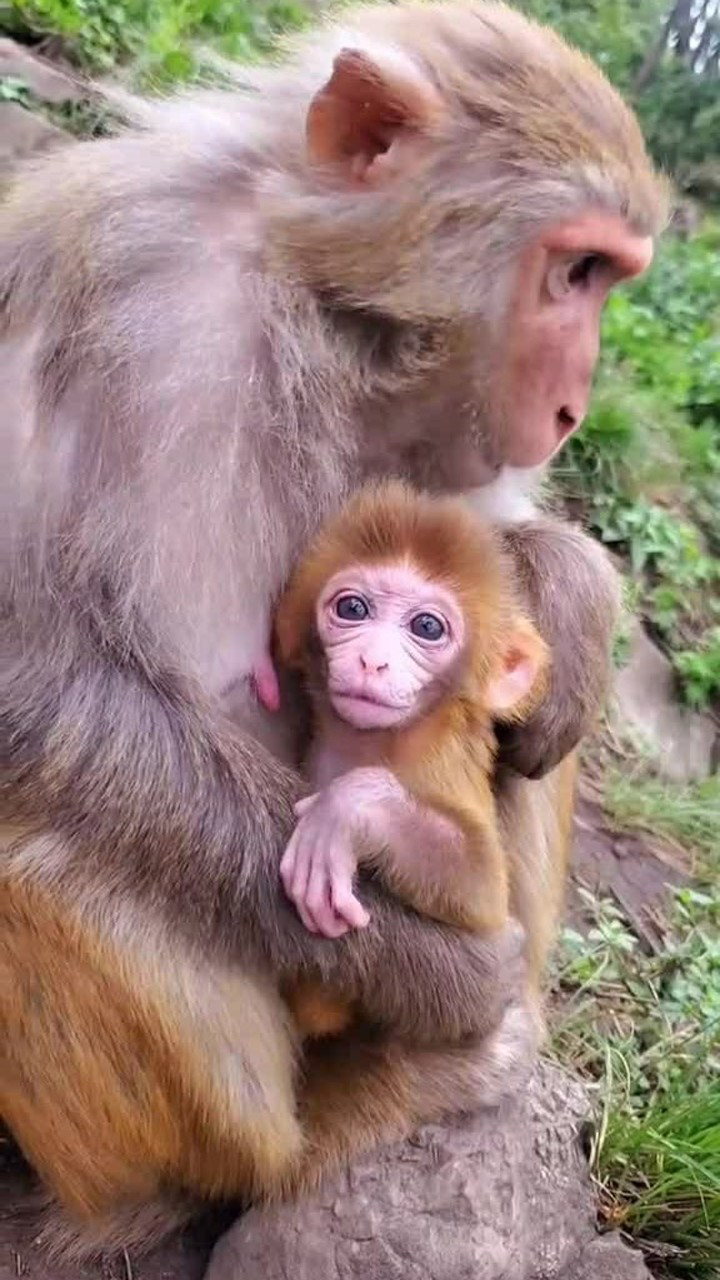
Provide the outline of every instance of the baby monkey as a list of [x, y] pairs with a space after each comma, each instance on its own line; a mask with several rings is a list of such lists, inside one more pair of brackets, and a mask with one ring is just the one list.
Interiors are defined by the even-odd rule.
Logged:
[[[334, 938], [369, 921], [352, 888], [358, 866], [379, 874], [394, 893], [418, 912], [469, 930], [494, 931], [505, 925], [509, 911], [509, 864], [499, 837], [492, 786], [495, 746], [493, 720], [523, 720], [541, 697], [549, 663], [546, 646], [515, 603], [512, 574], [494, 533], [457, 500], [430, 498], [394, 482], [363, 490], [317, 537], [295, 571], [276, 615], [276, 644], [279, 661], [303, 672], [313, 709], [313, 730], [306, 772], [315, 792], [296, 806], [299, 821], [280, 865], [284, 887], [308, 928]], [[354, 1014], [344, 996], [307, 981], [286, 994], [301, 1031], [313, 1036], [340, 1032]]]

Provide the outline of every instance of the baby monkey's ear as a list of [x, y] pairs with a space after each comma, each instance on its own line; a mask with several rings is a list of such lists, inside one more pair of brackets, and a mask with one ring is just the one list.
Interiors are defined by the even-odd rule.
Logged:
[[499, 720], [522, 721], [533, 711], [541, 700], [546, 689], [550, 660], [548, 648], [532, 624], [525, 617], [517, 616], [513, 620], [505, 636], [501, 654], [495, 670], [486, 687], [487, 710]]

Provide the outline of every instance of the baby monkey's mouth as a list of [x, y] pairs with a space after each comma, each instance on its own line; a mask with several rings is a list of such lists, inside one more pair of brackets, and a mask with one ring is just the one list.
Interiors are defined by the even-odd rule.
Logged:
[[408, 705], [404, 702], [400, 702], [385, 698], [366, 690], [357, 690], [346, 688], [331, 688], [329, 691], [332, 701], [349, 701], [371, 705], [397, 711], [405, 710]]
[[331, 704], [338, 717], [357, 729], [379, 729], [396, 727], [405, 721], [408, 713], [407, 704], [388, 700], [366, 690], [335, 689], [329, 690]]

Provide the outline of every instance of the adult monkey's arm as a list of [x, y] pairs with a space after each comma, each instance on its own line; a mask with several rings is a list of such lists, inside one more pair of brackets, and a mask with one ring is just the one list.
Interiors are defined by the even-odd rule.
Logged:
[[[280, 974], [310, 971], [356, 993], [374, 1015], [418, 1037], [457, 1036], [492, 1026], [518, 982], [519, 939], [512, 932], [482, 946], [420, 919], [368, 886], [372, 926], [330, 946], [306, 931], [285, 899], [277, 867], [293, 821], [291, 804], [299, 793], [298, 779], [258, 744], [221, 719], [191, 680], [173, 673], [152, 640], [136, 624], [134, 646], [113, 635], [110, 620], [101, 640], [97, 617], [87, 608], [80, 614], [48, 592], [35, 598], [33, 617], [28, 596], [22, 621], [6, 627], [7, 679], [3, 680], [3, 724], [7, 733], [5, 757], [8, 768], [1, 816], [12, 823], [53, 830], [53, 841], [22, 845], [11, 855], [8, 870], [21, 870], [77, 910], [85, 909], [108, 924], [129, 904], [155, 913], [204, 948], [233, 958], [264, 960]], [[24, 641], [32, 622], [34, 639], [29, 649]]]
[[552, 660], [548, 693], [541, 706], [525, 725], [498, 725], [499, 761], [527, 778], [541, 778], [566, 757], [577, 745], [592, 726], [607, 694], [611, 671], [611, 645], [620, 610], [621, 600], [619, 578], [604, 550], [587, 535], [557, 521], [539, 519], [502, 527], [502, 537], [516, 568], [522, 599], [551, 650]]

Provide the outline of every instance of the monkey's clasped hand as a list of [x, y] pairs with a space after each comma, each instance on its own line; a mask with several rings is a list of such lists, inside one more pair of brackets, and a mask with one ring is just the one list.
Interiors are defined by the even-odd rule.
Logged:
[[364, 928], [369, 922], [369, 914], [352, 889], [358, 863], [357, 842], [369, 833], [369, 824], [362, 808], [370, 798], [360, 785], [353, 788], [351, 774], [342, 779], [331, 784], [324, 790], [302, 800], [294, 808], [299, 820], [280, 865], [280, 872], [285, 890], [309, 931], [333, 938], [340, 937], [351, 928]]

